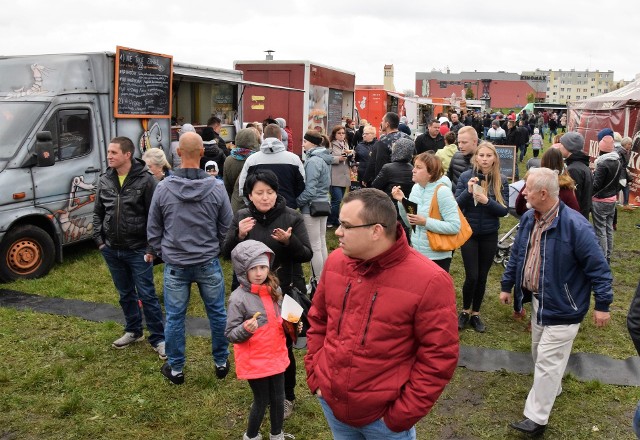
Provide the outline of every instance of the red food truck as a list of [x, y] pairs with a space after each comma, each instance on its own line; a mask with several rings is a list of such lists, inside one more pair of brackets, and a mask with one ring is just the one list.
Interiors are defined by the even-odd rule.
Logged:
[[267, 118], [284, 118], [293, 133], [293, 151], [297, 154], [301, 154], [302, 137], [307, 129], [314, 129], [329, 135], [333, 126], [342, 124], [344, 119], [354, 117], [354, 106], [355, 74], [309, 61], [257, 60], [259, 61], [234, 61], [234, 69], [242, 71], [245, 80], [304, 90], [304, 94], [298, 91], [253, 87], [247, 92], [250, 96], [243, 96], [243, 106], [244, 122], [261, 121]]

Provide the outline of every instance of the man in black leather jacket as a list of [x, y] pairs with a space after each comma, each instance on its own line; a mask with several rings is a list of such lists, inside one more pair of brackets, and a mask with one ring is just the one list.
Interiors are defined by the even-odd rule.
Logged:
[[100, 178], [96, 194], [93, 221], [93, 239], [104, 257], [120, 296], [120, 302], [125, 318], [125, 334], [111, 344], [114, 348], [121, 349], [144, 338], [139, 300], [142, 304], [149, 335], [149, 342], [162, 360], [166, 359], [162, 313], [155, 290], [153, 279], [153, 261], [144, 255], [149, 253], [146, 230], [147, 218], [156, 182], [153, 176], [143, 161], [133, 158], [134, 145], [130, 139], [125, 137], [117, 137], [111, 140], [107, 151], [108, 169]]

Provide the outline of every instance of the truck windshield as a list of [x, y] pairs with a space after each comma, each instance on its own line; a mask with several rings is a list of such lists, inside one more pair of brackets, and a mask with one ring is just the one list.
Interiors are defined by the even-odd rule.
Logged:
[[7, 160], [12, 158], [23, 143], [25, 139], [46, 108], [47, 103], [31, 102], [0, 102], [0, 160]]

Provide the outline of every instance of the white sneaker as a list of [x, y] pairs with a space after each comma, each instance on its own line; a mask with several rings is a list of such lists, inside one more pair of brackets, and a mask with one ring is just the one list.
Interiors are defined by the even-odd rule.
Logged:
[[281, 432], [281, 433], [276, 435], [270, 434], [270, 440], [284, 440], [285, 438], [289, 438], [295, 440], [295, 436], [292, 435], [292, 434]]
[[259, 432], [257, 436], [253, 438], [249, 438], [246, 433], [244, 433], [243, 438], [243, 440], [262, 440], [263, 438], [261, 434]]
[[158, 355], [161, 360], [166, 360], [167, 356], [165, 350], [165, 342], [163, 341], [159, 343], [153, 348], [153, 349]]
[[143, 334], [137, 335], [131, 332], [126, 332], [123, 336], [116, 340], [112, 343], [112, 347], [118, 349], [122, 349], [136, 342], [139, 342], [145, 339]]
[[290, 401], [286, 399], [285, 398], [284, 405], [284, 419], [288, 418], [292, 415], [294, 407], [294, 401]]

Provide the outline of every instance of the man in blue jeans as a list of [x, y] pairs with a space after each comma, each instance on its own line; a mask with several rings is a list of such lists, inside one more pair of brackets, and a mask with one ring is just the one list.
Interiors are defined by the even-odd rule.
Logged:
[[148, 219], [147, 234], [153, 256], [161, 256], [165, 262], [164, 275], [164, 294], [166, 314], [166, 326], [165, 335], [168, 360], [161, 368], [162, 374], [175, 384], [184, 384], [183, 368], [185, 363], [185, 318], [189, 300], [191, 284], [196, 283], [203, 301], [210, 325], [212, 340], [212, 353], [216, 368], [216, 376], [221, 380], [229, 372], [228, 355], [228, 342], [224, 334], [226, 323], [225, 294], [224, 279], [218, 258], [221, 244], [231, 224], [233, 216], [229, 199], [222, 181], [212, 177], [199, 167], [200, 159], [204, 153], [203, 139], [196, 133], [185, 133], [180, 138], [177, 152], [182, 160], [181, 168], [159, 183], [152, 201]]
[[133, 158], [134, 145], [130, 139], [125, 137], [117, 137], [111, 140], [107, 151], [108, 169], [100, 178], [96, 195], [93, 220], [93, 239], [102, 253], [110, 271], [116, 288], [120, 296], [120, 302], [125, 318], [125, 334], [111, 344], [114, 348], [121, 349], [144, 339], [142, 323], [142, 314], [139, 304], [140, 300], [150, 335], [148, 340], [161, 359], [166, 359], [162, 315], [162, 311], [154, 287], [152, 262], [147, 256], [146, 221], [156, 183], [153, 175], [143, 161]]

